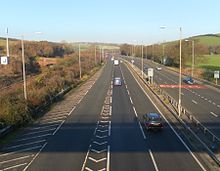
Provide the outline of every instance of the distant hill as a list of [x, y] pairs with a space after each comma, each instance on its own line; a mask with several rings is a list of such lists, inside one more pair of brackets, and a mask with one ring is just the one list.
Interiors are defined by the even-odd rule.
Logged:
[[207, 46], [220, 45], [220, 34], [204, 34], [206, 35], [201, 35], [192, 37], [190, 38], [198, 40], [201, 44], [203, 44]]

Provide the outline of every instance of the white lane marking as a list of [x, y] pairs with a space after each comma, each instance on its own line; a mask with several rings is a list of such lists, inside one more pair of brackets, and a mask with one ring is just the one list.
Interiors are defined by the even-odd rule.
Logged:
[[138, 117], [135, 107], [133, 105], [133, 109], [136, 117], [138, 118]]
[[97, 160], [91, 157], [89, 157], [90, 160], [96, 163], [98, 163], [102, 161], [106, 160], [106, 158], [104, 158]]
[[37, 141], [23, 144], [12, 146], [5, 148], [4, 149], [4, 150], [8, 150], [21, 147], [35, 144], [41, 143], [47, 141], [45, 140], [40, 140], [42, 141]]
[[198, 94], [199, 97], [202, 97], [200, 96], [202, 95]]
[[194, 100], [192, 100], [192, 103], [197, 104], [199, 104]]
[[57, 128], [53, 128], [49, 129], [40, 131], [33, 132], [22, 135], [22, 137], [30, 135], [39, 134], [40, 133], [52, 131], [56, 129]]
[[20, 160], [28, 158], [34, 155], [27, 155], [25, 156], [24, 156], [12, 159], [3, 161], [0, 162], [0, 164], [3, 164], [11, 162]]
[[151, 158], [153, 162], [154, 167], [156, 171], [160, 171], [159, 170], [154, 157], [152, 151], [150, 149], [148, 150]]
[[130, 93], [128, 89], [127, 88], [127, 92], [130, 97]]
[[126, 89], [128, 89], [127, 85], [125, 85]]
[[220, 105], [218, 105], [216, 106], [220, 108]]
[[205, 98], [206, 101], [209, 99]]
[[203, 98], [205, 97], [201, 96], [202, 99], [205, 99]]
[[192, 91], [193, 94], [196, 94], [194, 93], [196, 92]]
[[211, 104], [216, 105], [216, 103], [214, 102]]
[[145, 134], [142, 126], [141, 125], [140, 121], [138, 121], [138, 123], [142, 133], [144, 139], [146, 139], [146, 135]]
[[68, 116], [72, 114], [71, 113], [75, 110], [76, 107], [74, 106], [70, 112], [69, 111]]
[[91, 143], [90, 145], [87, 152], [83, 165], [81, 169], [81, 171], [84, 171], [86, 162], [91, 148]]
[[43, 149], [47, 144], [47, 141], [41, 148], [38, 152], [34, 157], [24, 169], [23, 171], [26, 171], [28, 168], [37, 157]]
[[210, 112], [210, 114], [216, 117], [218, 117], [218, 115], [213, 112]]
[[11, 155], [17, 153], [28, 151], [40, 148], [43, 146], [34, 146], [36, 147], [26, 148], [24, 149], [11, 152], [1, 154], [0, 157]]
[[93, 141], [93, 143], [99, 145], [100, 146], [108, 143], [106, 142], [108, 141], [105, 141], [101, 143], [97, 142], [98, 141]]
[[41, 120], [41, 123], [47, 123], [48, 121], [52, 121], [56, 120], [54, 121], [58, 120], [62, 120], [66, 118], [66, 115], [58, 117], [57, 117], [45, 119]]
[[109, 121], [109, 125], [108, 129], [109, 133], [108, 131], [108, 136], [111, 136], [111, 121]]
[[35, 130], [44, 129], [52, 127], [59, 125], [59, 123], [57, 123], [53, 125], [44, 126], [38, 127], [30, 128], [30, 130]]
[[189, 152], [193, 158], [194, 158], [197, 163], [201, 168], [203, 171], [207, 171], [206, 170], [201, 163], [194, 154], [188, 146], [178, 134], [172, 126], [168, 121], [160, 110], [157, 106], [152, 100], [149, 96], [145, 91], [138, 81], [137, 80], [134, 75], [129, 68], [128, 68], [130, 72], [140, 87], [144, 93], [148, 98], [157, 110], [163, 117], [164, 119], [167, 123], [171, 129], [182, 143]]
[[37, 138], [41, 138], [47, 136], [51, 136], [53, 134], [43, 134], [45, 135], [35, 136], [26, 138], [15, 140], [18, 141], [23, 141]]
[[100, 150], [92, 149], [91, 150], [91, 151], [96, 153], [99, 154], [107, 151], [107, 149]]
[[55, 135], [58, 130], [60, 129], [63, 124], [64, 124], [65, 120], [62, 121], [62, 122], [53, 133], [52, 135]]
[[111, 117], [112, 113], [112, 106], [110, 106], [109, 110], [109, 114]]
[[184, 93], [181, 93], [181, 95], [184, 95]]
[[212, 101], [210, 100], [207, 102], [212, 103]]
[[59, 123], [63, 121], [64, 120], [58, 120], [50, 122], [40, 123], [39, 126], [41, 125], [45, 125]]
[[107, 164], [106, 171], [110, 171], [110, 145], [108, 145], [107, 156]]
[[93, 170], [87, 167], [85, 169], [88, 171], [93, 171]]
[[132, 98], [130, 97], [131, 104], [133, 104]]
[[24, 163], [17, 165], [6, 168], [3, 169], [3, 171], [9, 170], [20, 167], [26, 165], [27, 165], [27, 163]]

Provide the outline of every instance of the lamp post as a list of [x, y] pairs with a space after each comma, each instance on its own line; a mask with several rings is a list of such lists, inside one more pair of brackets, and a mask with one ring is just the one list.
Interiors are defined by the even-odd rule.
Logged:
[[10, 54], [9, 53], [9, 45], [8, 32], [8, 28], [6, 28], [6, 46], [7, 52], [7, 56], [8, 58]]
[[[22, 48], [21, 46], [22, 50], [22, 71], [23, 75], [22, 73], [23, 77], [23, 82], [24, 96], [25, 100], [27, 100], [27, 88], [26, 75], [25, 60], [25, 56], [24, 41], [24, 35], [21, 35], [21, 44]], [[44, 34], [41, 32], [36, 32], [33, 34]], [[9, 56], [9, 51], [8, 54]]]
[[[191, 76], [192, 78], [194, 74], [194, 70], [195, 58], [195, 43], [193, 39], [192, 41], [191, 39], [192, 45], [192, 58], [191, 71]], [[190, 40], [186, 39], [185, 41], [187, 42], [190, 41]]]
[[78, 53], [79, 61], [79, 75], [81, 81], [81, 75], [82, 77], [81, 73], [82, 75], [81, 70], [81, 46], [79, 42], [79, 48], [78, 46], [79, 50], [79, 55]]
[[27, 91], [26, 78], [26, 74], [25, 63], [24, 48], [24, 36], [22, 35], [21, 43], [22, 49], [22, 63], [23, 77], [23, 81], [24, 95], [25, 100], [27, 100]]
[[181, 91], [182, 81], [181, 75], [182, 77], [182, 29], [180, 26], [179, 30], [180, 38], [179, 40], [180, 44], [179, 50], [180, 56], [179, 55], [180, 59], [180, 60], [179, 64], [180, 62], [179, 67], [179, 99], [178, 108], [179, 118], [181, 115], [181, 93], [182, 95]]
[[[180, 43], [179, 50], [179, 84], [178, 99], [178, 114], [180, 118], [181, 115], [181, 96], [182, 92], [180, 91], [182, 91], [181, 86], [182, 88], [182, 27], [179, 27], [179, 45]], [[165, 26], [160, 26], [160, 29], [164, 29], [167, 27]]]
[[143, 72], [144, 74], [143, 70], [144, 66], [143, 68], [144, 63], [143, 58], [144, 58], [143, 51], [143, 43], [141, 47], [142, 51], [142, 66], [141, 64], [142, 68], [142, 79], [143, 77]]
[[96, 54], [97, 56], [96, 51], [96, 44], [95, 47], [95, 65], [97, 65]]

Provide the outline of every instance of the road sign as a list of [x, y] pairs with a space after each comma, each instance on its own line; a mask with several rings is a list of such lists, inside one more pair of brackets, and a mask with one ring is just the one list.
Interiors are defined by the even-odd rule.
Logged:
[[148, 68], [148, 77], [153, 77], [153, 68]]
[[3, 57], [0, 57], [1, 59], [1, 64], [4, 65], [8, 65], [9, 63], [9, 57], [5, 56], [1, 56]]
[[214, 78], [219, 79], [219, 71], [214, 71]]

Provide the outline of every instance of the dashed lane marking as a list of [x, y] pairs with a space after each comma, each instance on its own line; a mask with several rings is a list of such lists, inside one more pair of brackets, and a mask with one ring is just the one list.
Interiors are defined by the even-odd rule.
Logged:
[[218, 115], [213, 112], [210, 112], [210, 114], [216, 117], [218, 117]]
[[197, 104], [199, 104], [194, 100], [192, 100], [192, 103]]

